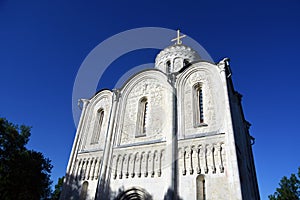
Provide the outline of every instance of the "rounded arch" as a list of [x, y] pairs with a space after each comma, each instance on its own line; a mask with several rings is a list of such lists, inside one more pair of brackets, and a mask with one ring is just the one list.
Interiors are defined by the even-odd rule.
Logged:
[[189, 67], [185, 68], [177, 77], [176, 86], [178, 88], [177, 92], [178, 106], [178, 119], [179, 139], [198, 136], [209, 133], [213, 134], [217, 134], [224, 124], [224, 112], [225, 112], [223, 99], [225, 98], [224, 85], [220, 71], [217, 65], [204, 61], [193, 63], [191, 63]]
[[202, 174], [201, 174], [197, 176], [196, 179], [196, 188], [197, 188], [196, 192], [197, 200], [206, 200], [206, 191], [205, 176]]
[[113, 94], [113, 92], [111, 90], [107, 89], [101, 89], [103, 90], [99, 90], [94, 96], [90, 98], [90, 104], [88, 105], [92, 105], [94, 106], [104, 99], [111, 99]]
[[100, 107], [97, 111], [96, 113], [95, 120], [94, 126], [92, 131], [93, 131], [91, 140], [90, 144], [92, 145], [94, 144], [98, 144], [100, 136], [101, 130], [103, 125], [104, 115], [105, 111], [104, 113], [104, 108], [102, 107]]
[[82, 133], [86, 133], [80, 136], [82, 141], [81, 148], [85, 150], [95, 149], [96, 148], [100, 150], [104, 150], [104, 144], [106, 136], [105, 133], [108, 127], [109, 114], [111, 110], [113, 93], [109, 90], [105, 89], [100, 91], [88, 101], [90, 102], [86, 109], [86, 113], [83, 119]]
[[119, 193], [117, 197], [114, 199], [119, 200], [152, 200], [152, 196], [145, 190], [141, 188], [137, 187], [133, 187], [129, 189]]
[[83, 200], [87, 199], [87, 195], [88, 187], [89, 183], [88, 185], [88, 181], [84, 181], [81, 187], [81, 190], [79, 200]]
[[[120, 90], [121, 94], [118, 105], [118, 119], [120, 122], [116, 127], [116, 141], [115, 146], [132, 144], [136, 144], [142, 141], [147, 142], [154, 140], [163, 140], [164, 138], [163, 132], [169, 131], [170, 127], [164, 125], [166, 122], [162, 120], [151, 121], [146, 119], [147, 115], [144, 114], [146, 110], [149, 118], [151, 116], [168, 118], [169, 113], [164, 110], [171, 110], [171, 105], [166, 103], [169, 99], [173, 91], [166, 74], [157, 69], [147, 69], [136, 74], [127, 81]], [[150, 121], [152, 123], [145, 124]], [[150, 134], [146, 134], [147, 131]], [[145, 137], [139, 137], [141, 136], [147, 136]]]

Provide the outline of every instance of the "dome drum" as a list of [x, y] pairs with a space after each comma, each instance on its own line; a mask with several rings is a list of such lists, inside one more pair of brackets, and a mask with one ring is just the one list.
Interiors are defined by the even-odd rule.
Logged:
[[188, 64], [195, 61], [199, 61], [201, 59], [199, 55], [196, 51], [185, 45], [174, 45], [166, 48], [159, 53], [156, 58], [155, 63], [155, 68], [157, 68], [166, 73], [172, 73], [180, 71], [180, 70]]

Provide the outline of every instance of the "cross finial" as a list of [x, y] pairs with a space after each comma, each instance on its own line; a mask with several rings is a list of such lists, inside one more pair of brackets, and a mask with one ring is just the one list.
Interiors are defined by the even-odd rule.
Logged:
[[180, 31], [178, 28], [177, 33], [177, 37], [171, 40], [172, 42], [175, 41], [176, 41], [175, 44], [182, 44], [182, 43], [181, 39], [187, 36], [185, 35], [180, 36]]

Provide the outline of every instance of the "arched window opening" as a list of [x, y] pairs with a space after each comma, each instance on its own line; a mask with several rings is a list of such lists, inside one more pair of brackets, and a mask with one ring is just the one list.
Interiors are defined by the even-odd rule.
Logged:
[[197, 190], [196, 188], [197, 195], [196, 193], [197, 197], [197, 200], [206, 200], [206, 191], [205, 180], [204, 175], [200, 175], [198, 176], [197, 176], [196, 180], [196, 184]]
[[137, 123], [136, 137], [146, 136], [146, 126], [148, 110], [148, 101], [146, 97], [143, 97], [139, 102], [138, 108]]
[[204, 125], [204, 114], [203, 97], [203, 88], [201, 83], [198, 83], [194, 85], [193, 90], [193, 104], [194, 112], [193, 110], [194, 116], [194, 123], [196, 127], [199, 126]]
[[166, 63], [166, 71], [167, 73], [171, 73], [171, 63], [172, 62], [168, 61]]
[[190, 60], [184, 59], [184, 67], [186, 67], [190, 64], [189, 61]]
[[84, 182], [83, 182], [80, 194], [80, 198], [78, 199], [82, 200], [86, 200], [87, 198], [88, 184], [88, 182], [86, 181]]
[[93, 132], [92, 141], [91, 139], [91, 144], [95, 144], [99, 142], [100, 135], [103, 123], [104, 115], [104, 111], [102, 108], [98, 110], [96, 116], [95, 124]]

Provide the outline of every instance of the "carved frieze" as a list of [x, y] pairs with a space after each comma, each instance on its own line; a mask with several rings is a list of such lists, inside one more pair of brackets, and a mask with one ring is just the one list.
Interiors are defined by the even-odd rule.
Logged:
[[179, 155], [178, 163], [180, 172], [184, 176], [188, 175], [198, 174], [205, 174], [212, 173], [210, 174], [220, 173], [224, 173], [224, 169], [225, 153], [224, 144], [223, 142], [211, 141], [212, 142], [206, 141], [195, 141], [191, 140], [188, 142], [184, 142], [183, 144], [179, 144]]

